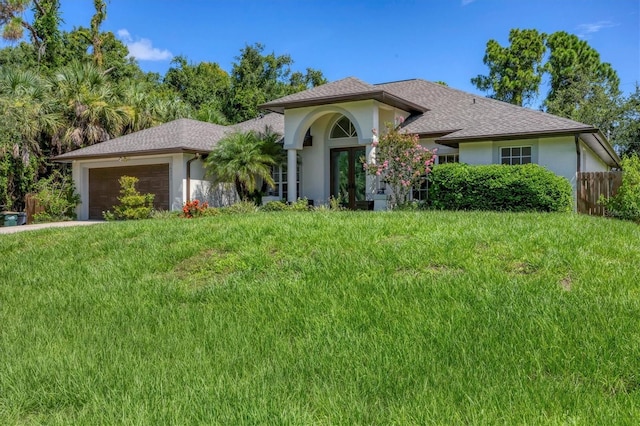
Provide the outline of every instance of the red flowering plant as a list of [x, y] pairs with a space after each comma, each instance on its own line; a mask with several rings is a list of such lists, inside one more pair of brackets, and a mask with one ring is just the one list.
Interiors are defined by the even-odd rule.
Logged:
[[188, 218], [192, 218], [202, 216], [208, 208], [208, 202], [199, 203], [201, 202], [196, 199], [195, 200], [188, 202], [183, 206], [182, 211], [181, 217]]
[[390, 203], [391, 207], [402, 206], [408, 203], [412, 187], [418, 187], [431, 170], [436, 158], [435, 149], [433, 152], [419, 144], [419, 136], [400, 131], [391, 124], [386, 124], [387, 132], [378, 139], [374, 128], [374, 139], [372, 143], [374, 151], [369, 162], [364, 162], [364, 167], [367, 173], [374, 176], [388, 184], [391, 196]]

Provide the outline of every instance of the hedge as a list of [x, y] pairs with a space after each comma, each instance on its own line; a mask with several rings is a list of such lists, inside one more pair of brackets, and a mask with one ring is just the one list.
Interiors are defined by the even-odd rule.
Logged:
[[572, 187], [567, 179], [559, 176], [541, 166], [534, 164], [512, 166], [506, 165], [479, 165], [475, 166], [459, 163], [436, 165], [429, 176], [427, 207], [437, 209], [464, 210], [529, 211], [572, 211]]

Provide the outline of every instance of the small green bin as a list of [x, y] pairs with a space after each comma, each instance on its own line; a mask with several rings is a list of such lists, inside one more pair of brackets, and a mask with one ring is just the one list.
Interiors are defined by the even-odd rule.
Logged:
[[8, 226], [17, 226], [18, 217], [18, 213], [12, 212], [4, 212], [0, 213], [0, 222], [3, 226], [7, 227]]

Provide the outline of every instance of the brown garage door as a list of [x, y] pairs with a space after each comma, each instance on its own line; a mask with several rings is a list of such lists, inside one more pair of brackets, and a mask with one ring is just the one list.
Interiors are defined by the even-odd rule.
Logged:
[[89, 219], [103, 219], [102, 212], [109, 210], [113, 211], [113, 206], [118, 203], [117, 197], [119, 196], [120, 186], [118, 181], [120, 177], [125, 175], [139, 178], [137, 188], [140, 193], [155, 193], [154, 208], [160, 210], [169, 210], [169, 164], [155, 164], [147, 165], [123, 167], [97, 168], [89, 169]]

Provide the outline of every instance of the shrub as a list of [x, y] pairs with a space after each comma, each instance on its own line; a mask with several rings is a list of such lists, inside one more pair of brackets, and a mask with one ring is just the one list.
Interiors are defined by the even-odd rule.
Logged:
[[36, 184], [36, 191], [35, 198], [44, 211], [35, 214], [33, 219], [37, 222], [45, 222], [71, 220], [76, 218], [75, 208], [80, 202], [80, 196], [76, 193], [74, 183], [70, 175], [64, 175], [58, 171], [54, 171], [49, 177], [39, 180]]
[[538, 165], [532, 164], [514, 166], [502, 165], [487, 165], [473, 166], [457, 163], [437, 165], [429, 176], [428, 198], [426, 202], [428, 208], [462, 210], [532, 211], [570, 211], [572, 207], [572, 189], [569, 181]]
[[196, 199], [186, 203], [183, 207], [181, 217], [186, 218], [191, 218], [203, 216], [205, 211], [208, 209], [208, 202], [201, 203]]
[[640, 221], [640, 158], [634, 153], [633, 155], [622, 159], [622, 168], [624, 172], [622, 176], [622, 184], [615, 195], [607, 199], [601, 198], [599, 202], [605, 206], [608, 215], [618, 218], [627, 220]]
[[151, 217], [153, 206], [154, 194], [140, 194], [136, 188], [138, 178], [129, 176], [122, 176], [119, 180], [121, 188], [120, 192], [121, 196], [117, 198], [121, 204], [114, 206], [114, 212], [104, 212], [103, 217], [107, 220], [134, 220], [143, 219]]
[[[371, 163], [365, 161], [364, 168], [367, 173], [388, 182], [391, 193], [390, 205], [393, 207], [403, 205], [408, 202], [411, 188], [417, 186], [430, 172], [436, 158], [435, 154], [419, 144], [419, 135], [404, 133], [400, 131], [391, 124], [387, 124], [387, 133], [382, 136], [379, 141], [375, 136], [371, 146], [375, 149]], [[376, 133], [374, 128], [374, 137]]]
[[257, 212], [258, 208], [253, 201], [240, 201], [229, 206], [221, 208], [220, 211], [222, 213], [235, 214], [252, 213]]
[[278, 201], [270, 201], [259, 207], [259, 210], [262, 211], [272, 212], [273, 211], [284, 211], [288, 210], [288, 206], [285, 201], [280, 200]]

